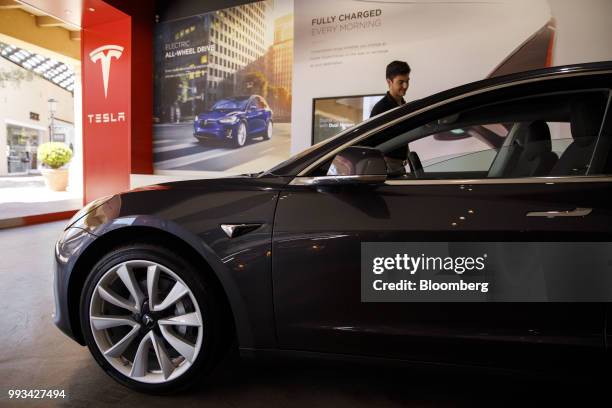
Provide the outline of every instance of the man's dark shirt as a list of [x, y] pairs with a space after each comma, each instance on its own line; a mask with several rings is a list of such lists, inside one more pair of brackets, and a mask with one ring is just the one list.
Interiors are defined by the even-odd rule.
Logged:
[[[372, 117], [392, 109], [396, 107], [400, 106], [388, 91], [385, 96], [375, 104], [371, 112], [370, 118]], [[406, 103], [402, 97], [402, 104]]]

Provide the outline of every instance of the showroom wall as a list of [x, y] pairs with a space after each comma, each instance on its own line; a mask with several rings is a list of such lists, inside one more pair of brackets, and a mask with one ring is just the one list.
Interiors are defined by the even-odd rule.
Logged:
[[[321, 140], [355, 123], [354, 118], [366, 118], [374, 100], [387, 91], [384, 74], [386, 65], [393, 60], [406, 60], [412, 68], [410, 87], [406, 96], [408, 102], [445, 89], [499, 74], [541, 67], [591, 61], [612, 60], [612, 28], [607, 20], [612, 13], [612, 2], [604, 0], [591, 0], [580, 2], [565, 0], [438, 1], [408, 2], [401, 1], [367, 2], [352, 0], [294, 0], [292, 4], [294, 33], [293, 38], [293, 66], [291, 86], [291, 112], [289, 129], [275, 128], [277, 139], [290, 137], [290, 149], [283, 150], [263, 148], [267, 144], [258, 142], [242, 150], [231, 152], [225, 146], [197, 143], [191, 134], [195, 111], [177, 121], [184, 124], [180, 136], [163, 127], [164, 123], [178, 119], [167, 110], [164, 117], [158, 108], [154, 116], [158, 124], [153, 148], [156, 174], [201, 174], [211, 176], [261, 170], [311, 145], [314, 140]], [[240, 4], [244, 2], [218, 2], [204, 5], [194, 1], [186, 0], [175, 2], [163, 2], [163, 7], [158, 7], [158, 34], [161, 27], [210, 12], [218, 5], [217, 14], [228, 9], [220, 6]], [[543, 57], [536, 61], [515, 61], [528, 44]], [[282, 5], [283, 1], [263, 1], [271, 11]], [[330, 128], [312, 133], [314, 121]], [[159, 41], [159, 33], [155, 45], [157, 51], [169, 42]], [[202, 101], [202, 110], [211, 109], [204, 94]], [[213, 58], [207, 62], [209, 70], [216, 68]], [[338, 112], [324, 113], [330, 107], [338, 106]], [[156, 81], [155, 92], [159, 95], [161, 85]], [[195, 26], [208, 24], [202, 18]], [[163, 63], [155, 62], [157, 73]], [[218, 92], [207, 89], [202, 94]]]
[[[412, 69], [410, 87], [406, 96], [407, 101], [418, 99], [436, 92], [465, 83], [487, 78], [501, 62], [549, 22], [556, 26], [553, 42], [552, 65], [612, 59], [612, 26], [606, 21], [612, 13], [612, 2], [601, 0], [579, 2], [564, 0], [509, 0], [494, 2], [433, 1], [427, 2], [401, 2], [367, 3], [348, 0], [333, 1], [312, 0], [295, 2], [295, 48], [293, 121], [291, 153], [296, 153], [312, 144], [312, 98], [382, 93], [386, 92], [385, 65], [395, 59], [408, 61]], [[343, 22], [337, 21], [348, 13], [364, 13], [370, 10], [381, 10], [375, 17], [356, 18]]]
[[557, 22], [557, 31], [553, 61], [555, 65], [564, 65], [574, 63], [608, 60], [612, 60], [612, 26], [609, 21], [612, 14], [612, 2], [608, 0], [587, 0], [583, 1], [565, 0], [549, 0], [552, 13]]

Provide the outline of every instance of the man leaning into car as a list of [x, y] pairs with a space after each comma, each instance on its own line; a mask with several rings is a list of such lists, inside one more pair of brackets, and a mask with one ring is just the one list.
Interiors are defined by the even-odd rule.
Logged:
[[[370, 117], [372, 117], [402, 105], [406, 103], [403, 97], [406, 93], [409, 83], [409, 75], [411, 70], [408, 64], [403, 61], [393, 61], [386, 66], [386, 78], [389, 89], [385, 96], [374, 105]], [[405, 167], [407, 163], [407, 145], [395, 151], [387, 153], [385, 157], [387, 164], [389, 175], [394, 176], [405, 174]]]
[[386, 68], [386, 79], [389, 89], [385, 96], [374, 105], [370, 117], [372, 117], [402, 105], [406, 103], [403, 97], [404, 97], [409, 85], [409, 76], [411, 69], [407, 62], [395, 60], [388, 64]]

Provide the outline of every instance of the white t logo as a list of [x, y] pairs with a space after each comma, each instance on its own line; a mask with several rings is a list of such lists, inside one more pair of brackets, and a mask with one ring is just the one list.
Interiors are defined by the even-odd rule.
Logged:
[[95, 63], [99, 60], [101, 61], [101, 65], [103, 78], [105, 98], [107, 97], [108, 81], [109, 79], [111, 60], [113, 57], [117, 59], [121, 57], [124, 47], [116, 45], [105, 45], [95, 49], [89, 54], [91, 61]]

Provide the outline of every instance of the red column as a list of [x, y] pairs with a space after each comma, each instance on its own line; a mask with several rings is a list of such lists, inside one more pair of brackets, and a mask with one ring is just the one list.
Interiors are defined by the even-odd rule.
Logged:
[[105, 2], [131, 16], [132, 62], [132, 93], [131, 116], [132, 120], [131, 127], [131, 174], [153, 174], [152, 118], [153, 114], [153, 54], [155, 7], [155, 1], [129, 0], [106, 0]]
[[104, 3], [97, 1], [95, 13], [88, 13], [85, 8], [83, 22], [81, 39], [82, 49], [83, 164], [84, 192], [84, 203], [89, 202], [96, 198], [129, 189], [131, 168], [130, 146], [131, 128], [131, 17]]

